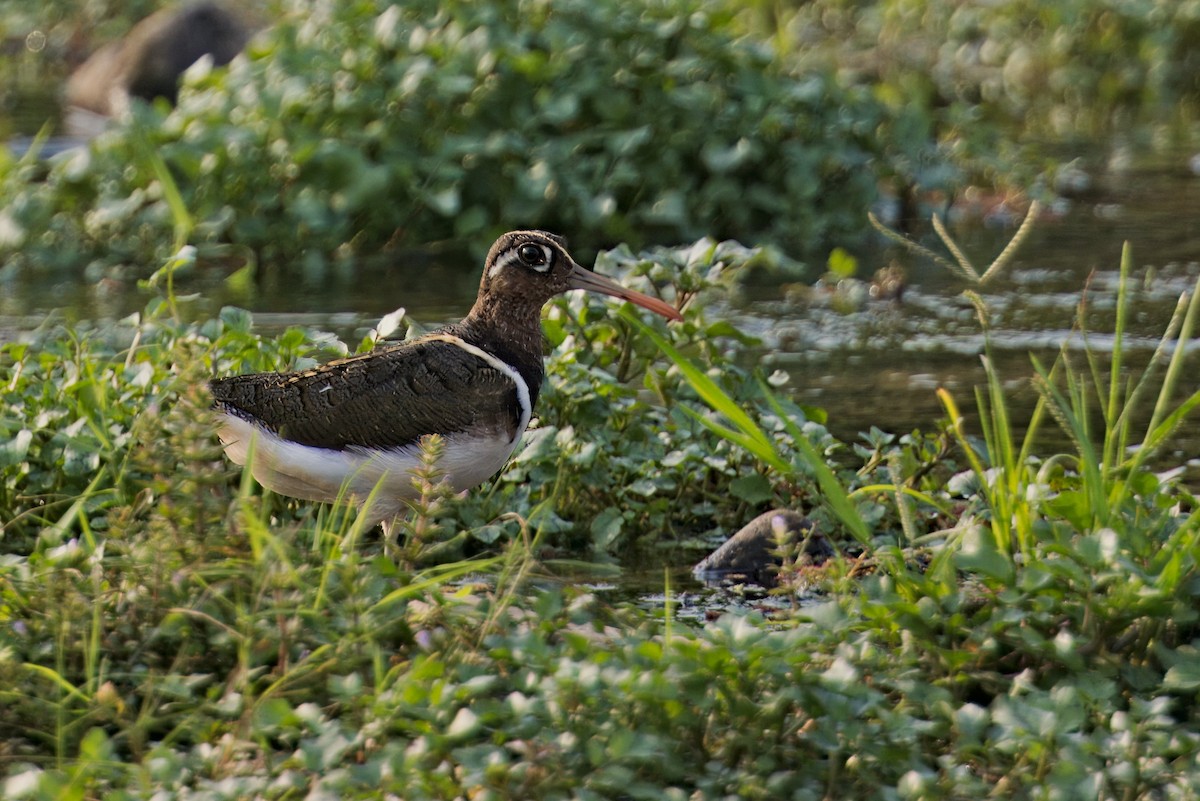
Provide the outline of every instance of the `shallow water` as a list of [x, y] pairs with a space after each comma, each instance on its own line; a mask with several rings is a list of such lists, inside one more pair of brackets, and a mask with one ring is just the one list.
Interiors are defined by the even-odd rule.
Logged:
[[[1065, 345], [1076, 368], [1085, 368], [1084, 339], [1077, 326], [1080, 303], [1086, 296], [1087, 346], [1100, 354], [1112, 349], [1121, 250], [1126, 241], [1132, 245], [1131, 313], [1123, 349], [1129, 366], [1144, 366], [1157, 346], [1182, 293], [1194, 290], [1200, 273], [1200, 178], [1191, 171], [1185, 154], [1178, 154], [1167, 169], [1159, 166], [1104, 176], [1087, 199], [1064, 202], [1040, 219], [1009, 268], [978, 292], [989, 313], [989, 335], [994, 361], [1005, 381], [1019, 426], [1037, 398], [1028, 381], [1034, 375], [1031, 354], [1048, 366]], [[930, 431], [944, 415], [934, 390], [945, 386], [967, 414], [975, 408], [974, 388], [982, 383], [985, 337], [974, 307], [962, 293], [972, 286], [928, 259], [905, 259], [910, 282], [901, 302], [870, 301], [854, 312], [837, 312], [829, 303], [764, 296], [736, 311], [763, 340], [763, 366], [785, 370], [795, 399], [828, 410], [831, 429], [845, 439], [874, 426], [900, 434], [914, 428]], [[1015, 229], [967, 221], [951, 230], [980, 270], [1003, 248]], [[1194, 426], [1165, 459], [1184, 463], [1200, 455], [1200, 439]], [[949, 256], [930, 236], [922, 242]], [[1196, 382], [1184, 380], [1182, 390], [1194, 391]], [[1194, 340], [1185, 345], [1192, 354], [1199, 344]]]

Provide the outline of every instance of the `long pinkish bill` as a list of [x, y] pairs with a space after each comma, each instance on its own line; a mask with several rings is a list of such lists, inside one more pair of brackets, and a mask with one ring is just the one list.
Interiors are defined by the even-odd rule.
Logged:
[[624, 287], [607, 277], [576, 264], [570, 276], [570, 286], [574, 289], [580, 289], [610, 295], [633, 303], [672, 320], [683, 320], [681, 314], [671, 305], [659, 299]]

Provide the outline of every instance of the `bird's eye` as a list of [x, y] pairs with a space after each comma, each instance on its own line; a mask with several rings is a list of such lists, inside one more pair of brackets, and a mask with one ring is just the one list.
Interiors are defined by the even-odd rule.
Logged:
[[525, 266], [532, 267], [537, 267], [546, 263], [547, 258], [543, 248], [534, 244], [526, 244], [518, 247], [518, 257]]

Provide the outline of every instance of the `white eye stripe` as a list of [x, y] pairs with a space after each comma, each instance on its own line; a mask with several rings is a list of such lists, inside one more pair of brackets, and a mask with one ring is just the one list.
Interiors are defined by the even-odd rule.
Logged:
[[489, 277], [494, 277], [500, 273], [507, 266], [518, 259], [518, 254], [515, 248], [510, 248], [499, 255], [489, 272]]
[[[531, 243], [525, 243], [506, 250], [499, 255], [488, 273], [489, 277], [495, 277], [505, 268], [514, 263], [520, 261], [519, 249]], [[537, 244], [543, 254], [543, 263], [530, 266], [535, 272], [543, 273], [549, 270], [552, 262], [553, 254], [551, 249], [545, 245]]]
[[551, 249], [544, 245], [539, 245], [540, 248], [543, 254], [543, 263], [531, 267], [538, 272], [545, 272], [549, 270], [552, 262], [553, 256]]

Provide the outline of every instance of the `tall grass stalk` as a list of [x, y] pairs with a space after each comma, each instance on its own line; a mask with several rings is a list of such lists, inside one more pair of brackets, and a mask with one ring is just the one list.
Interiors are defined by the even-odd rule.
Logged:
[[[1065, 391], [1056, 385], [1049, 372], [1038, 363], [1038, 386], [1059, 421], [1079, 447], [1079, 467], [1098, 527], [1111, 525], [1111, 511], [1120, 508], [1135, 492], [1136, 479], [1152, 456], [1169, 440], [1189, 413], [1200, 404], [1200, 389], [1175, 402], [1182, 368], [1200, 305], [1200, 280], [1190, 293], [1183, 293], [1148, 365], [1136, 376], [1125, 377], [1124, 343], [1127, 336], [1130, 300], [1128, 290], [1132, 256], [1128, 243], [1123, 250], [1111, 362], [1106, 383], [1094, 349], [1086, 350], [1093, 387], [1068, 372]], [[1089, 428], [1089, 398], [1094, 394], [1101, 409], [1105, 428], [1099, 434], [1099, 448], [1092, 444], [1094, 437]], [[1158, 384], [1148, 424], [1144, 430], [1136, 431], [1134, 418], [1143, 397]], [[1081, 307], [1080, 324], [1086, 338]], [[1159, 379], [1164, 360], [1167, 368]]]
[[178, 185], [161, 155], [155, 150], [151, 140], [153, 124], [144, 122], [136, 112], [132, 117], [131, 124], [132, 138], [141, 168], [150, 171], [158, 182], [171, 214], [174, 231], [174, 250], [177, 252], [187, 244], [195, 225], [195, 220], [188, 209]]
[[139, 168], [155, 176], [171, 215], [173, 226], [173, 241], [172, 254], [161, 267], [144, 282], [145, 286], [154, 288], [161, 279], [166, 285], [165, 299], [172, 318], [177, 323], [180, 319], [174, 286], [174, 273], [194, 266], [197, 254], [195, 247], [188, 243], [195, 228], [195, 220], [188, 209], [178, 185], [161, 155], [155, 150], [151, 140], [153, 127], [141, 121], [138, 113], [134, 113], [131, 124], [132, 140]]
[[[1085, 318], [1086, 301], [1080, 305], [1077, 324], [1088, 368], [1082, 371], [1071, 368], [1071, 342], [1064, 343], [1050, 367], [1031, 355], [1038, 398], [1020, 448], [1008, 412], [1001, 379], [991, 355], [991, 341], [987, 334], [987, 308], [977, 296], [973, 296], [984, 328], [986, 385], [975, 390], [986, 449], [981, 454], [964, 430], [963, 418], [948, 392], [938, 390], [957, 442], [977, 476], [989, 506], [993, 553], [1009, 560], [1016, 554], [1030, 560], [1040, 538], [1034, 525], [1042, 518], [1036, 487], [1041, 481], [1033, 458], [1041, 421], [1047, 414], [1058, 424], [1073, 445], [1075, 453], [1050, 456], [1043, 467], [1068, 463], [1078, 478], [1078, 487], [1059, 494], [1061, 509], [1078, 497], [1071, 513], [1072, 522], [1088, 532], [1124, 524], [1118, 514], [1139, 493], [1137, 475], [1144, 471], [1148, 460], [1200, 402], [1200, 389], [1175, 402], [1185, 351], [1200, 308], [1200, 283], [1182, 295], [1147, 367], [1136, 376], [1128, 376], [1126, 348], [1130, 311], [1131, 250], [1127, 244], [1122, 253], [1110, 360], [1106, 370], [1097, 348], [1092, 346]], [[1198, 521], [1194, 514], [1171, 536], [1185, 550], [1193, 544]], [[1141, 401], [1152, 393], [1155, 399], [1148, 425], [1140, 432], [1133, 426]], [[1094, 430], [1092, 410], [1099, 409], [1102, 429]], [[1157, 386], [1164, 361], [1167, 369]]]
[[806, 472], [814, 476], [822, 495], [822, 500], [859, 543], [866, 545], [871, 542], [871, 532], [845, 488], [822, 455], [764, 382], [759, 382], [764, 398], [784, 424], [798, 453], [797, 462], [791, 462], [780, 453], [773, 442], [762, 429], [721, 387], [656, 331], [626, 308], [619, 312], [622, 317], [655, 343], [680, 371], [687, 382], [702, 400], [730, 423], [726, 424], [686, 407], [682, 407], [687, 414], [713, 432], [746, 450], [785, 477], [794, 477]]
[[1017, 250], [1032, 230], [1041, 210], [1040, 202], [1034, 200], [1030, 204], [1022, 223], [1001, 253], [981, 273], [975, 266], [945, 227], [940, 215], [933, 215], [932, 222], [934, 230], [955, 260], [951, 261], [885, 225], [872, 213], [868, 213], [868, 220], [882, 235], [913, 253], [933, 261], [957, 276], [976, 286], [983, 286], [1005, 269], [1012, 261]]

